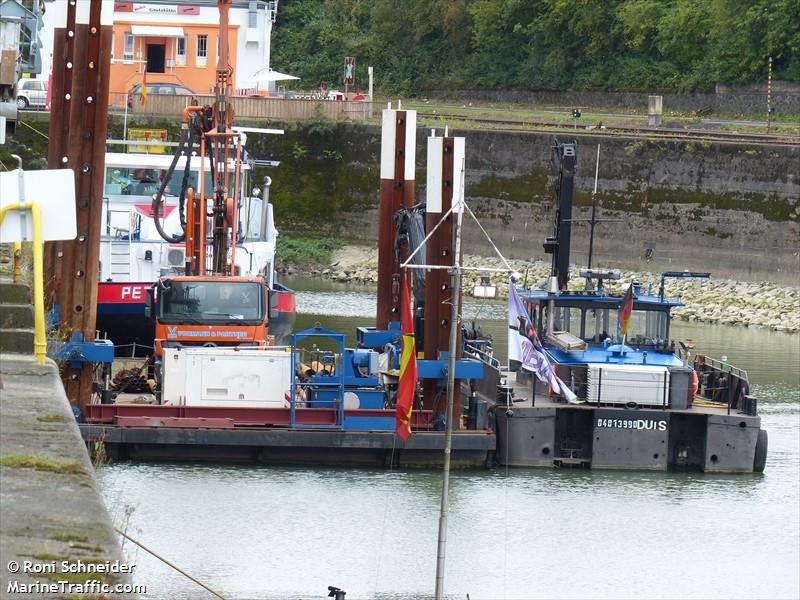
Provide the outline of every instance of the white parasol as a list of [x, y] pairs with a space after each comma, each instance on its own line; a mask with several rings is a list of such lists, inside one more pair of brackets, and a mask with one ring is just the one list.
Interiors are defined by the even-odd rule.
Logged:
[[260, 69], [248, 80], [253, 83], [265, 83], [288, 80], [298, 80], [298, 77], [269, 69]]

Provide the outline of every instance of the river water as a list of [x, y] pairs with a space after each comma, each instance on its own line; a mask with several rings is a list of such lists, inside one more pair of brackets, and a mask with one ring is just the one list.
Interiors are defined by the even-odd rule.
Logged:
[[[453, 472], [451, 482], [445, 592], [452, 599], [606, 598], [800, 598], [800, 336], [757, 330], [675, 322], [674, 338], [693, 341], [696, 350], [717, 357], [726, 354], [731, 363], [748, 371], [770, 445], [766, 472], [758, 475], [719, 475], [502, 469]], [[115, 524], [230, 599], [301, 599], [326, 597], [329, 584], [345, 589], [348, 599], [377, 598], [388, 600], [433, 598], [441, 475], [438, 471], [395, 471], [186, 464], [113, 464], [97, 471], [102, 490]], [[298, 290], [298, 330], [316, 323], [348, 334], [374, 317], [375, 297], [373, 291], [319, 281], [290, 281]], [[149, 587], [145, 598], [195, 599], [213, 596], [128, 542], [124, 552], [137, 567], [134, 581]], [[495, 356], [505, 357], [504, 303], [468, 300], [463, 313], [496, 339]]]

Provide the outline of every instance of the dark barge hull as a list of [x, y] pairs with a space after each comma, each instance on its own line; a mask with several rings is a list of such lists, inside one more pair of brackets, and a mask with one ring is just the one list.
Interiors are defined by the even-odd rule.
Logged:
[[761, 418], [722, 408], [690, 407], [686, 409], [606, 407], [589, 404], [571, 405], [547, 397], [546, 392], [537, 388], [536, 401], [530, 401], [530, 385], [521, 386], [515, 382], [512, 387], [521, 401], [496, 405], [494, 409], [497, 435], [497, 461], [502, 465], [517, 467], [556, 467], [658, 471], [691, 471], [715, 473], [747, 473], [764, 471], [768, 443], [766, 431], [760, 429]]
[[[178, 427], [125, 427], [97, 424], [80, 424], [82, 437], [91, 448], [96, 442], [103, 442], [107, 457], [112, 460], [241, 462], [290, 465], [379, 467], [416, 467], [441, 467], [443, 458], [444, 434], [440, 432], [418, 432], [404, 443], [396, 439], [393, 432], [377, 431], [318, 431], [278, 428], [227, 428], [214, 429]], [[486, 468], [495, 453], [495, 437], [490, 431], [454, 433], [451, 459], [453, 468]]]

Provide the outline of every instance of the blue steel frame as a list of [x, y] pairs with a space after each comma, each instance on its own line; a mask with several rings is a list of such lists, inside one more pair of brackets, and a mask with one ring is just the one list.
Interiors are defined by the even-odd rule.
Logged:
[[[339, 359], [336, 368], [336, 382], [326, 383], [294, 382], [291, 387], [290, 416], [290, 428], [317, 429], [344, 429], [344, 374], [343, 361], [345, 345], [345, 335], [320, 327], [314, 327], [309, 329], [293, 334], [291, 348], [292, 352], [291, 371], [293, 378], [297, 372], [297, 345], [299, 341], [313, 337], [321, 337], [333, 340], [337, 344]], [[320, 388], [320, 387], [333, 388], [338, 391], [338, 401], [336, 408], [336, 422], [332, 425], [314, 425], [302, 424], [298, 426], [296, 415], [296, 390], [298, 386]]]
[[82, 334], [77, 331], [71, 335], [70, 341], [66, 343], [57, 351], [53, 357], [56, 360], [60, 360], [69, 361], [72, 367], [80, 367], [82, 363], [86, 362], [91, 363], [103, 363], [112, 364], [114, 357], [114, 345], [110, 340], [104, 339], [97, 339], [90, 342], [84, 341]]

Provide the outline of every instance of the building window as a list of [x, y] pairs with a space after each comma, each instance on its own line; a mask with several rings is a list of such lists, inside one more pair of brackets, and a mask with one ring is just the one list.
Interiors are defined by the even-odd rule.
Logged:
[[207, 48], [208, 36], [203, 34], [197, 36], [197, 49], [196, 66], [201, 67], [205, 67], [207, 63]]
[[133, 62], [134, 58], [134, 38], [132, 33], [126, 32], [124, 35], [123, 61], [128, 62]]
[[186, 65], [186, 53], [187, 41], [185, 37], [176, 38], [176, 65]]
[[111, 50], [111, 59], [113, 63], [113, 61], [115, 57], [115, 33], [116, 32], [112, 31]]

